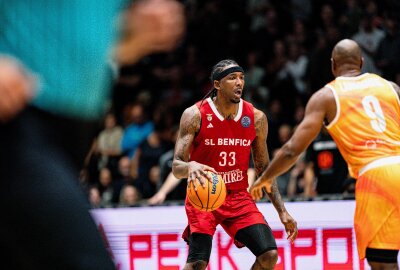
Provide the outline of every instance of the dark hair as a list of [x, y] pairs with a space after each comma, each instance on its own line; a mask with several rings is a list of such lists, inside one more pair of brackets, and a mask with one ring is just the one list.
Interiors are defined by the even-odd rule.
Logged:
[[212, 87], [210, 91], [203, 97], [201, 104], [202, 104], [205, 99], [209, 97], [211, 97], [212, 98], [216, 96], [217, 92], [217, 91], [213, 86], [213, 81], [212, 79], [216, 73], [218, 73], [222, 72], [225, 68], [226, 67], [232, 65], [237, 65], [239, 64], [235, 61], [230, 59], [224, 59], [226, 60], [222, 60], [215, 65], [213, 66], [212, 71], [210, 77], [210, 79], [212, 83]]

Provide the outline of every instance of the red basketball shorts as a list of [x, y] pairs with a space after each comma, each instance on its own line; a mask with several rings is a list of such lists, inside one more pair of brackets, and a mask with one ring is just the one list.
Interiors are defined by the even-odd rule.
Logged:
[[[267, 224], [264, 217], [258, 209], [250, 194], [245, 190], [238, 191], [234, 191], [228, 192], [224, 203], [216, 210], [209, 212], [201, 211], [193, 207], [186, 197], [185, 208], [191, 233], [201, 233], [213, 236], [216, 230], [216, 226], [220, 224], [229, 235], [234, 238], [238, 230], [256, 224]], [[186, 242], [189, 236], [187, 228], [186, 229], [182, 236]], [[235, 242], [240, 248], [242, 245]]]

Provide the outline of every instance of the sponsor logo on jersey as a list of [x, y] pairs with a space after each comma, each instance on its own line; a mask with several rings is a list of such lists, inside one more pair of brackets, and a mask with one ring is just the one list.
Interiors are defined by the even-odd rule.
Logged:
[[241, 120], [241, 123], [244, 128], [246, 128], [250, 126], [251, 122], [250, 118], [248, 116], [244, 116]]
[[207, 127], [208, 128], [213, 128], [213, 126], [210, 122]]
[[207, 119], [208, 121], [212, 121], [212, 114], [207, 114]]
[[220, 172], [217, 174], [221, 175], [222, 178], [226, 184], [242, 181], [244, 179], [243, 172], [243, 171], [239, 169], [235, 169], [237, 170], [234, 170], [226, 172]]

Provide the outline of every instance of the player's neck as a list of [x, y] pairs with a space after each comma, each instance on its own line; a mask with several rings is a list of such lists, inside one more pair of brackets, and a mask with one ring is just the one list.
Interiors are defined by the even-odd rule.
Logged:
[[337, 74], [337, 77], [352, 77], [359, 76], [361, 73], [362, 72], [358, 69], [342, 69], [344, 70], [340, 70]]
[[237, 114], [239, 106], [239, 104], [232, 103], [231, 101], [226, 102], [226, 101], [216, 98], [213, 101], [218, 111], [224, 118], [224, 119], [229, 120], [234, 119]]

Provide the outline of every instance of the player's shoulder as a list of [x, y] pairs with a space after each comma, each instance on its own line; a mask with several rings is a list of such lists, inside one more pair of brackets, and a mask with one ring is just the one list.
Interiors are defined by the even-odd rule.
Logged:
[[309, 99], [307, 103], [305, 112], [306, 116], [314, 113], [323, 114], [329, 118], [327, 119], [333, 119], [336, 114], [337, 107], [337, 103], [334, 91], [334, 89], [325, 86], [320, 89], [313, 94]]
[[186, 116], [191, 116], [200, 115], [200, 111], [198, 105], [196, 104], [191, 105], [193, 106], [188, 107], [183, 111], [183, 115]]
[[253, 107], [254, 115], [255, 120], [260, 119], [266, 117], [265, 113], [261, 110], [255, 107]]
[[254, 117], [255, 127], [257, 131], [259, 128], [263, 128], [268, 125], [268, 121], [265, 113], [262, 111], [254, 107], [253, 106], [254, 113]]
[[199, 108], [196, 104], [193, 105], [185, 109], [182, 115], [181, 120], [181, 127], [184, 126], [191, 127], [195, 129], [195, 130], [199, 129], [201, 121], [201, 114]]
[[332, 102], [335, 102], [335, 90], [327, 86], [324, 86], [313, 94], [312, 95], [310, 98], [309, 102], [314, 102], [319, 104], [324, 105], [328, 104]]

